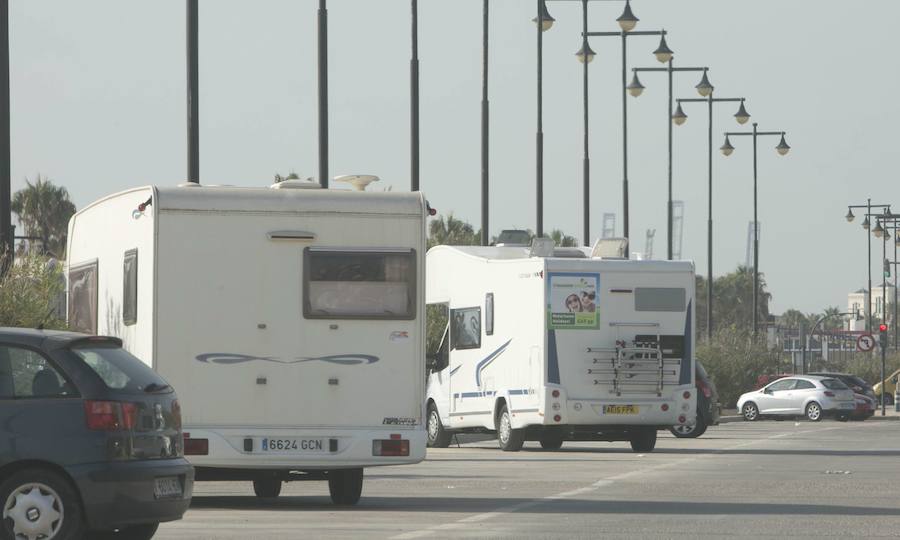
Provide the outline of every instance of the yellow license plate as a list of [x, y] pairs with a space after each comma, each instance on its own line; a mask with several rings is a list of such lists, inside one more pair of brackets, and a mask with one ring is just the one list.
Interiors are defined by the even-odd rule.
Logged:
[[628, 415], [639, 414], [639, 407], [635, 405], [604, 405], [603, 410], [604, 414]]

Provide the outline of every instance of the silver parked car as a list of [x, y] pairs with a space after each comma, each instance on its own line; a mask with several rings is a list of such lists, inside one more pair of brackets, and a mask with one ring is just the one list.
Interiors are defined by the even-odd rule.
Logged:
[[804, 416], [811, 421], [819, 421], [825, 416], [833, 416], [843, 419], [848, 418], [855, 411], [855, 400], [853, 391], [837, 378], [822, 376], [803, 375], [779, 379], [756, 391], [745, 393], [739, 398], [737, 405], [745, 420], [753, 421], [765, 416]]

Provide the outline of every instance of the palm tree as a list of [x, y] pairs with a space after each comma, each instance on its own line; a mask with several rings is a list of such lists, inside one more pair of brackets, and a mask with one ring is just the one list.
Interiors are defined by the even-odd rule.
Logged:
[[443, 216], [436, 217], [429, 225], [429, 229], [428, 248], [438, 245], [480, 245], [480, 231], [475, 231], [472, 225], [456, 218], [451, 213], [445, 217]]
[[63, 256], [65, 251], [68, 225], [69, 220], [76, 211], [75, 205], [71, 202], [66, 188], [54, 185], [48, 178], [38, 175], [36, 180], [33, 184], [26, 178], [27, 187], [16, 192], [11, 200], [11, 209], [24, 228], [25, 235], [40, 238], [44, 250], [58, 256]]

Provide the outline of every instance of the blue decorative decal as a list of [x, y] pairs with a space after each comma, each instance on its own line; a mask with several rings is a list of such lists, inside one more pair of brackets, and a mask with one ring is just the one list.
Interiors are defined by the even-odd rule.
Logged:
[[481, 378], [481, 371], [488, 365], [505, 351], [511, 342], [511, 340], [509, 340], [477, 364], [476, 369], [476, 385], [480, 388], [482, 383]]
[[693, 380], [693, 375], [689, 370], [693, 358], [692, 347], [693, 341], [692, 320], [693, 316], [692, 301], [689, 301], [686, 312], [685, 331], [684, 335], [683, 358], [681, 364], [681, 371], [679, 380], [679, 384], [690, 384]]
[[558, 361], [558, 355], [555, 330], [551, 329], [548, 332], [548, 382], [551, 383], [560, 384], [560, 377]]
[[227, 365], [238, 364], [256, 361], [262, 361], [283, 364], [296, 364], [317, 361], [326, 362], [341, 365], [349, 365], [371, 364], [381, 360], [376, 356], [361, 354], [355, 354], [333, 355], [317, 357], [300, 357], [292, 359], [283, 359], [275, 357], [268, 357], [254, 356], [236, 353], [205, 353], [196, 356], [196, 360], [205, 363]]
[[449, 374], [451, 376], [453, 376], [461, 367], [461, 365], [459, 365], [451, 370]]

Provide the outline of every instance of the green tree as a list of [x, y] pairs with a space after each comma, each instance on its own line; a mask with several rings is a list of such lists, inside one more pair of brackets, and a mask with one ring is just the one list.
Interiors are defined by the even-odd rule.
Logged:
[[292, 171], [286, 176], [283, 176], [277, 173], [274, 176], [274, 183], [278, 183], [289, 180], [297, 180], [301, 179], [299, 175], [296, 172]]
[[[734, 328], [745, 331], [749, 334], [752, 330], [753, 312], [753, 278], [752, 269], [740, 265], [734, 272], [715, 278], [714, 285], [713, 311], [714, 317], [714, 330], [730, 328]], [[707, 326], [706, 316], [707, 312], [707, 281], [701, 276], [696, 276], [696, 302], [695, 307], [698, 335], [705, 335]], [[762, 325], [768, 320], [770, 303], [772, 296], [767, 290], [767, 286], [764, 276], [759, 274], [759, 300], [757, 308], [757, 321]]]
[[480, 245], [480, 231], [475, 231], [472, 225], [464, 221], [455, 218], [452, 213], [445, 216], [439, 216], [433, 219], [429, 225], [428, 248], [438, 245]]
[[784, 370], [778, 351], [768, 351], [764, 341], [751, 339], [748, 331], [733, 326], [716, 331], [712, 339], [701, 342], [697, 348], [696, 355], [716, 385], [723, 407], [733, 407], [740, 395], [753, 389], [759, 375], [770, 373], [779, 373]]
[[63, 265], [57, 261], [43, 256], [29, 254], [16, 258], [15, 264], [11, 265], [7, 273], [0, 281], [0, 326], [12, 327], [65, 329], [64, 300], [65, 281], [63, 275]]
[[16, 192], [11, 201], [11, 209], [23, 226], [25, 235], [40, 238], [44, 249], [62, 258], [65, 252], [68, 224], [69, 220], [76, 210], [75, 206], [70, 200], [66, 188], [54, 185], [48, 178], [38, 175], [36, 180], [33, 184], [26, 178], [26, 187]]

